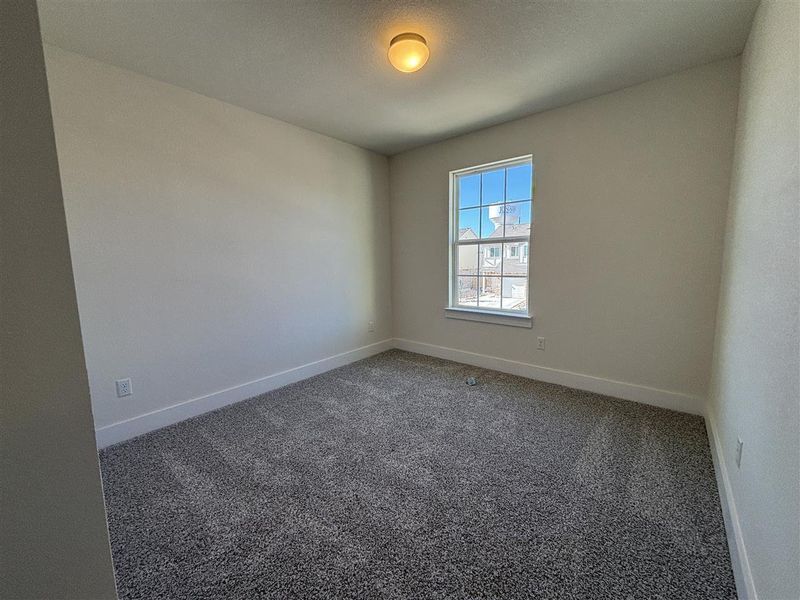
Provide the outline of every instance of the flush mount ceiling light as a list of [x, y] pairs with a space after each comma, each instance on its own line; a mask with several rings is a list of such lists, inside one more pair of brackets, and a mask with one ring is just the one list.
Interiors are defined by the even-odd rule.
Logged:
[[388, 57], [391, 64], [398, 70], [402, 72], [409, 73], [414, 72], [420, 69], [426, 64], [430, 53], [425, 38], [418, 34], [414, 33], [403, 33], [396, 36], [391, 40], [388, 52]]

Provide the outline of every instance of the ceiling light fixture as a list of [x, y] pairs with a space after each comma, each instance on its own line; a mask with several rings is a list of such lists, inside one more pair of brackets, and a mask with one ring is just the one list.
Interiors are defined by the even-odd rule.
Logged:
[[426, 64], [430, 53], [425, 38], [418, 34], [414, 33], [403, 33], [396, 36], [391, 40], [388, 52], [388, 57], [391, 64], [398, 70], [405, 73], [409, 73], [414, 72], [420, 69]]

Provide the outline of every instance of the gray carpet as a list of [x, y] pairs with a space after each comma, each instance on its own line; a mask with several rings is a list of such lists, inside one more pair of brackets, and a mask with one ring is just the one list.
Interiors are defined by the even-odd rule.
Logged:
[[[107, 449], [101, 455], [112, 547], [120, 598], [388, 598], [631, 598], [664, 599], [735, 598], [735, 590], [706, 432], [700, 418], [404, 352], [391, 351]], [[470, 374], [479, 378], [477, 387], [464, 385]]]

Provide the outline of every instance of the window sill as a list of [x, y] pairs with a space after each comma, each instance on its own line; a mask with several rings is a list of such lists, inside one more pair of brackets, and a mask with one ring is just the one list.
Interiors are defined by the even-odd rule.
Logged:
[[502, 325], [526, 328], [532, 328], [533, 317], [528, 315], [518, 315], [501, 312], [455, 307], [445, 307], [445, 316], [448, 318]]

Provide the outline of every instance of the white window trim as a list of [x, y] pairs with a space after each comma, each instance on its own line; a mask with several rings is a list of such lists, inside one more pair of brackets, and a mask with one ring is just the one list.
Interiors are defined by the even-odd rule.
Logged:
[[[449, 318], [528, 328], [532, 328], [533, 318], [531, 295], [530, 261], [528, 258], [527, 285], [528, 295], [527, 299], [528, 313], [522, 313], [508, 309], [486, 309], [461, 306], [455, 303], [455, 295], [457, 288], [456, 273], [454, 269], [454, 252], [457, 247], [457, 229], [458, 225], [457, 214], [456, 183], [457, 177], [498, 167], [508, 167], [529, 162], [534, 165], [533, 155], [529, 154], [452, 171], [449, 174], [449, 224], [448, 247], [448, 304], [445, 308], [445, 316]], [[489, 243], [498, 243], [520, 241], [527, 241], [529, 248], [528, 257], [530, 253], [530, 235], [526, 237], [514, 236], [498, 240], [494, 239]], [[533, 217], [534, 190], [535, 172], [531, 182], [531, 214]], [[486, 239], [469, 240], [469, 244], [487, 243]], [[533, 227], [533, 218], [530, 225]]]
[[472, 321], [526, 328], [532, 328], [533, 322], [533, 317], [529, 315], [507, 311], [503, 312], [484, 309], [476, 309], [465, 307], [445, 307], [445, 316], [448, 318], [461, 320]]

